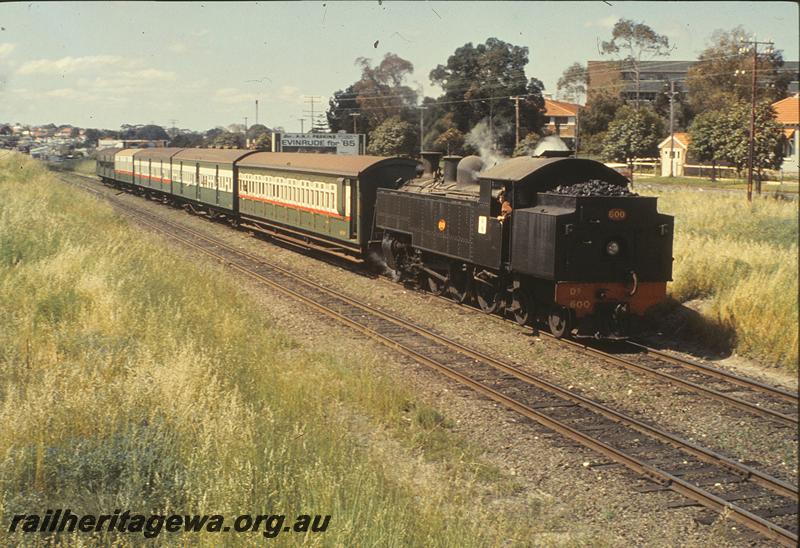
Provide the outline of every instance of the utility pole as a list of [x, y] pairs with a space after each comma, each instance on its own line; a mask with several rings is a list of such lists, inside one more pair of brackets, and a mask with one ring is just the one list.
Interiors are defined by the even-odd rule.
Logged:
[[257, 98], [255, 101], [255, 123], [257, 126], [258, 122], [258, 112], [259, 102]]
[[509, 98], [515, 101], [515, 113], [516, 129], [515, 146], [519, 145], [520, 139], [520, 117], [519, 102], [522, 97], [518, 96], [513, 96]]
[[492, 146], [492, 150], [496, 150], [494, 134], [493, 123], [493, 105], [491, 99], [489, 101], [489, 125], [491, 142]]
[[170, 137], [174, 138], [177, 133], [176, 125], [177, 119], [170, 119], [172, 130], [172, 136]]
[[675, 91], [674, 84], [675, 84], [674, 80], [670, 80], [670, 91], [668, 92], [670, 104], [670, 116], [669, 120], [670, 126], [670, 155], [669, 159], [670, 165], [670, 172], [669, 177], [674, 177], [674, 99], [678, 92]]
[[304, 112], [310, 112], [310, 121], [311, 127], [312, 133], [316, 119], [315, 114], [315, 107], [316, 101], [321, 100], [321, 97], [317, 96], [306, 96], [306, 102], [308, 102], [310, 106], [310, 109]]
[[248, 117], [245, 116], [244, 119], [244, 133], [246, 134], [248, 126]]
[[301, 118], [297, 120], [299, 121], [301, 126], [301, 130], [300, 133], [304, 133], [304, 118]]
[[356, 112], [348, 114], [353, 118], [353, 133], [357, 135], [357, 117], [361, 115], [361, 113], [357, 112]]
[[419, 106], [415, 107], [420, 111], [420, 153], [424, 152], [423, 151], [423, 135], [424, 129], [423, 125], [424, 117], [424, 112], [427, 108], [428, 107]]
[[[754, 164], [755, 126], [755, 118], [757, 79], [758, 45], [767, 45], [766, 53], [772, 53], [773, 42], [752, 40], [753, 41], [743, 41], [742, 44], [752, 46], [753, 60], [751, 87], [751, 105], [750, 128], [748, 152], [748, 171], [747, 194], [748, 202], [752, 201], [753, 174]], [[759, 177], [757, 183], [756, 190], [759, 195], [761, 194], [761, 181]], [[744, 46], [738, 50], [742, 53], [747, 52], [748, 48]]]

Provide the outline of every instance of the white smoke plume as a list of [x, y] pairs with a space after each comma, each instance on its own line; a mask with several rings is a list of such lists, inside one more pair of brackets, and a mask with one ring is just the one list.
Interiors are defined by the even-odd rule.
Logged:
[[569, 147], [564, 142], [561, 138], [555, 135], [549, 135], [542, 138], [536, 145], [531, 155], [535, 157], [540, 155], [546, 151], [570, 151]]
[[[507, 159], [493, 147], [493, 137], [487, 119], [483, 119], [465, 137], [466, 142], [476, 149], [484, 164], [484, 169], [488, 169], [501, 162]], [[495, 135], [504, 133], [495, 126]]]

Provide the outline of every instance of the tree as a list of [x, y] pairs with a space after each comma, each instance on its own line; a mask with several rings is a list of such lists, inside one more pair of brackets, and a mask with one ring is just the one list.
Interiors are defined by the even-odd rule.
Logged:
[[525, 138], [521, 140], [514, 150], [512, 155], [513, 157], [524, 156], [531, 156], [537, 144], [541, 140], [541, 136], [533, 132], [528, 134]]
[[163, 127], [156, 125], [146, 125], [142, 126], [123, 126], [122, 139], [162, 140], [169, 140], [169, 137]]
[[583, 135], [592, 135], [606, 131], [610, 122], [615, 118], [617, 111], [625, 104], [622, 100], [608, 92], [595, 92], [590, 94], [586, 106], [580, 112], [580, 130]]
[[451, 127], [443, 132], [434, 140], [432, 148], [433, 150], [443, 152], [450, 155], [461, 155], [463, 152], [465, 141], [465, 135], [455, 127]]
[[[708, 46], [700, 55], [697, 62], [689, 68], [686, 83], [693, 112], [700, 112], [725, 109], [729, 105], [740, 101], [751, 102], [751, 78], [753, 66], [753, 57], [751, 53], [741, 52], [742, 42], [750, 39], [743, 27], [739, 26], [729, 31], [718, 30], [713, 33]], [[774, 102], [787, 95], [787, 87], [791, 79], [791, 74], [779, 70], [784, 64], [781, 50], [775, 50], [770, 53], [764, 52], [759, 56], [757, 67], [758, 78], [762, 85], [757, 90], [758, 98]]]
[[170, 147], [187, 148], [193, 148], [202, 146], [204, 139], [202, 134], [191, 132], [193, 133], [182, 133], [175, 136], [170, 142]]
[[720, 111], [708, 111], [700, 114], [695, 118], [689, 129], [690, 140], [689, 153], [700, 162], [710, 162], [712, 166], [712, 180], [716, 180], [716, 163], [722, 159], [722, 152], [725, 139], [724, 131], [726, 132], [724, 114]]
[[404, 84], [407, 77], [413, 73], [413, 64], [393, 53], [387, 53], [378, 65], [373, 66], [371, 58], [358, 57], [355, 62], [361, 69], [361, 78], [343, 91], [337, 91], [329, 101], [329, 107], [326, 113], [327, 122], [331, 131], [351, 130], [352, 124], [351, 113], [359, 113], [359, 131], [369, 133], [390, 118], [398, 116], [409, 123], [415, 119], [414, 105], [417, 101], [417, 92]]
[[272, 145], [271, 136], [265, 132], [256, 137], [253, 143], [253, 149], [261, 151], [271, 151], [272, 149], [271, 143]]
[[641, 77], [641, 65], [642, 61], [658, 56], [668, 56], [671, 50], [668, 37], [657, 33], [649, 26], [642, 22], [635, 22], [628, 19], [620, 18], [612, 29], [612, 39], [601, 43], [601, 53], [620, 57], [634, 71], [636, 86], [636, 103], [637, 109], [640, 101]]
[[262, 124], [253, 124], [247, 129], [246, 136], [249, 139], [253, 140], [257, 138], [261, 135], [270, 132], [269, 128]]
[[560, 94], [563, 90], [565, 98], [579, 104], [581, 99], [586, 92], [586, 86], [588, 82], [588, 73], [586, 67], [576, 62], [565, 69], [557, 84], [557, 90]]
[[[673, 103], [674, 127], [675, 131], [683, 131], [690, 125], [693, 115], [686, 96], [682, 91], [682, 86], [676, 81], [675, 86], [676, 93]], [[667, 126], [669, 125], [670, 101], [669, 99], [670, 85], [668, 81], [663, 81], [663, 92], [657, 93], [652, 105], [656, 112], [664, 119]]]
[[[352, 129], [351, 113], [357, 113], [360, 115], [358, 104], [356, 100], [357, 93], [353, 85], [349, 85], [345, 90], [336, 91], [329, 100], [329, 107], [326, 113], [328, 124], [332, 132], [337, 132], [342, 130], [349, 131]], [[362, 125], [361, 132], [367, 133], [368, 127]]]
[[[723, 160], [733, 164], [739, 172], [747, 165], [749, 154], [749, 141], [750, 137], [749, 124], [751, 106], [746, 103], [739, 103], [730, 106], [722, 112], [722, 119], [723, 127], [721, 132], [724, 139], [721, 146], [720, 154]], [[753, 166], [759, 177], [764, 169], [775, 168], [779, 167], [782, 156], [782, 150], [780, 145], [783, 134], [781, 126], [775, 121], [775, 113], [768, 101], [757, 104], [755, 120], [754, 157]]]
[[204, 137], [204, 142], [209, 143], [212, 141], [218, 136], [225, 133], [225, 129], [221, 127], [216, 127], [210, 129], [205, 132]]
[[245, 144], [244, 134], [240, 133], [222, 132], [209, 141], [209, 145], [236, 148], [243, 148]]
[[407, 122], [402, 120], [399, 116], [389, 118], [385, 121], [372, 132], [368, 148], [368, 153], [373, 155], [384, 156], [404, 155], [413, 156], [417, 143], [417, 138], [413, 126]]
[[664, 132], [662, 119], [650, 108], [642, 108], [638, 109], [627, 106], [623, 106], [609, 125], [602, 151], [603, 158], [607, 160], [624, 161], [629, 164], [632, 173], [632, 163], [635, 158], [653, 156], [657, 154], [657, 145]]
[[520, 123], [522, 136], [531, 131], [540, 132], [544, 122], [544, 100], [542, 96], [543, 83], [535, 78], [528, 79], [524, 69], [528, 62], [528, 48], [512, 45], [496, 38], [489, 38], [485, 43], [474, 46], [471, 42], [459, 47], [448, 59], [446, 65], [439, 65], [430, 72], [430, 81], [444, 89], [445, 93], [440, 103], [445, 113], [452, 113], [452, 124], [465, 135], [483, 120], [488, 120], [502, 148], [506, 151], [513, 149], [515, 138], [515, 104], [509, 97], [518, 95], [526, 97], [520, 103]]
[[609, 125], [616, 115], [617, 111], [624, 105], [623, 101], [608, 91], [590, 93], [586, 106], [579, 112], [580, 140], [580, 147], [583, 152], [591, 154], [600, 154], [605, 140], [605, 134]]

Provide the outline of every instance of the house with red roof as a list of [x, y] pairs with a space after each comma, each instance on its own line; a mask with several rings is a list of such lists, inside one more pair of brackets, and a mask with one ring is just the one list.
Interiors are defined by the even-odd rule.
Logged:
[[684, 168], [687, 162], [688, 151], [691, 139], [688, 133], [682, 132], [675, 132], [660, 142], [658, 146], [661, 162], [661, 176], [684, 176]]
[[545, 131], [560, 137], [569, 145], [574, 147], [578, 112], [581, 106], [577, 104], [553, 100], [545, 97], [545, 123], [544, 127]]
[[783, 127], [785, 139], [784, 144], [784, 157], [781, 169], [783, 172], [796, 174], [800, 172], [799, 152], [800, 146], [800, 94], [796, 94], [771, 104], [776, 113], [776, 120]]

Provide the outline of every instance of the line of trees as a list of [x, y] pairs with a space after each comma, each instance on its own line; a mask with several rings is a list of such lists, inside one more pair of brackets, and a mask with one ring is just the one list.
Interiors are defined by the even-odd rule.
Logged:
[[[538, 79], [526, 77], [525, 68], [529, 61], [528, 48], [511, 44], [495, 38], [489, 38], [485, 43], [476, 45], [468, 43], [456, 49], [445, 64], [440, 64], [428, 74], [430, 82], [442, 88], [444, 92], [440, 97], [421, 97], [421, 92], [406, 84], [414, 70], [412, 63], [390, 52], [375, 66], [371, 60], [362, 58], [355, 60], [362, 70], [361, 79], [332, 95], [326, 115], [331, 131], [352, 130], [352, 114], [358, 115], [358, 131], [369, 135], [368, 153], [414, 155], [419, 149], [419, 123], [422, 115], [425, 149], [454, 154], [478, 153], [483, 147], [508, 155], [514, 150], [516, 135], [515, 103], [509, 97], [520, 96], [520, 126], [522, 139], [531, 133], [538, 138], [542, 131], [544, 103], [542, 95], [543, 85]], [[472, 131], [477, 127], [486, 127], [487, 131]]]
[[[750, 75], [755, 67], [761, 84], [757, 90], [759, 101], [756, 119], [756, 150], [754, 168], [759, 171], [780, 165], [782, 132], [769, 105], [786, 96], [791, 74], [780, 70], [784, 63], [782, 52], [776, 49], [759, 56], [754, 67], [753, 54], [740, 51], [742, 42], [748, 39], [748, 33], [740, 26], [728, 31], [720, 30], [713, 33], [707, 46], [689, 70], [684, 82], [677, 82], [673, 108], [674, 131], [688, 131], [691, 137], [690, 153], [699, 161], [727, 164], [741, 170], [747, 161], [751, 91]], [[657, 145], [667, 134], [669, 126], [669, 81], [663, 81], [663, 93], [658, 93], [652, 102], [634, 101], [629, 106], [619, 97], [623, 82], [612, 81], [600, 89], [590, 86], [587, 68], [579, 63], [573, 63], [566, 68], [557, 86], [560, 97], [577, 102], [589, 90], [585, 107], [580, 112], [581, 151], [607, 159], [627, 162], [636, 157], [652, 157], [658, 154]], [[601, 43], [601, 52], [632, 69], [638, 97], [643, 61], [667, 55], [673, 48], [667, 36], [659, 34], [644, 23], [620, 19], [612, 29], [611, 40]]]

